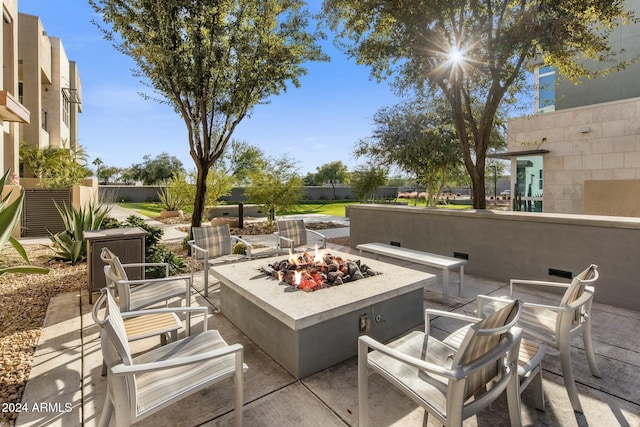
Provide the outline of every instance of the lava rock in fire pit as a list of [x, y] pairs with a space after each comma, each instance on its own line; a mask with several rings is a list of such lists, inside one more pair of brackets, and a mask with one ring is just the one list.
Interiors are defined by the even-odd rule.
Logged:
[[288, 260], [276, 261], [262, 269], [266, 274], [275, 278], [282, 282], [307, 292], [311, 292], [320, 289], [370, 277], [378, 274], [377, 272], [365, 265], [360, 265], [360, 261], [350, 261], [329, 254], [321, 255], [316, 251], [315, 257], [306, 252], [300, 255], [291, 254]]

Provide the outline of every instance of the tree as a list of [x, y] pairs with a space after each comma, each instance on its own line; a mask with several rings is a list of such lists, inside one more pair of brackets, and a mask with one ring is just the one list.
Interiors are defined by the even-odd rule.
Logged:
[[333, 162], [327, 163], [316, 168], [315, 180], [321, 183], [329, 182], [331, 184], [333, 191], [333, 197], [335, 201], [337, 198], [335, 188], [336, 183], [344, 183], [348, 177], [348, 167], [341, 161], [335, 161]]
[[227, 150], [226, 150], [222, 159], [224, 164], [224, 169], [228, 175], [232, 177], [236, 185], [246, 184], [251, 173], [258, 169], [263, 165], [265, 156], [263, 151], [257, 147], [253, 146], [246, 142], [242, 141], [231, 140]]
[[121, 173], [121, 169], [117, 167], [113, 166], [107, 166], [100, 168], [100, 170], [98, 174], [97, 174], [99, 179], [102, 180], [102, 184], [107, 184], [111, 181], [112, 177], [117, 177]]
[[[625, 66], [616, 57], [619, 53], [610, 48], [609, 37], [612, 29], [631, 18], [631, 14], [624, 10], [624, 0], [488, 0], [481, 2], [473, 0], [324, 0], [322, 14], [329, 26], [336, 31], [345, 51], [359, 62], [370, 66], [374, 77], [380, 80], [395, 74], [397, 87], [400, 91], [424, 87], [442, 93], [447, 100], [457, 135], [463, 150], [463, 161], [473, 183], [474, 208], [486, 208], [485, 187], [485, 163], [494, 127], [495, 116], [501, 103], [513, 101], [523, 82], [525, 65], [537, 60], [557, 66], [561, 74], [576, 81], [581, 76], [594, 76]], [[607, 62], [612, 66], [605, 70], [592, 71], [587, 68], [587, 60]]]
[[441, 103], [431, 99], [426, 102], [409, 102], [381, 109], [374, 116], [375, 129], [371, 137], [361, 140], [356, 144], [355, 157], [369, 157], [379, 164], [394, 165], [413, 176], [417, 184], [425, 187], [427, 195], [427, 205], [435, 206], [438, 196], [446, 184], [449, 175], [461, 166], [462, 153], [452, 123]]
[[163, 0], [142, 2], [131, 0], [89, 0], [91, 4], [110, 28], [102, 28], [105, 36], [113, 41], [118, 50], [134, 59], [138, 68], [137, 74], [146, 78], [153, 90], [163, 98], [161, 102], [171, 105], [182, 118], [187, 128], [190, 153], [197, 170], [196, 194], [191, 226], [200, 226], [204, 210], [207, 176], [210, 168], [221, 156], [236, 127], [255, 105], [286, 89], [288, 81], [298, 88], [300, 76], [307, 72], [303, 64], [309, 61], [326, 59], [316, 41], [321, 34], [307, 32], [308, 14], [303, 8], [303, 0], [232, 0], [211, 2], [196, 0]]
[[92, 164], [96, 166], [96, 177], [99, 181], [100, 177], [100, 170], [101, 166], [105, 163], [98, 157], [97, 158], [96, 157], [92, 163]]
[[386, 184], [388, 172], [385, 168], [377, 166], [370, 165], [368, 166], [359, 166], [352, 174], [352, 183], [353, 189], [359, 200], [366, 200], [370, 196], [373, 202], [375, 203], [375, 194], [378, 188]]
[[179, 159], [166, 153], [162, 153], [153, 159], [148, 155], [144, 155], [142, 163], [132, 165], [130, 169], [132, 178], [135, 180], [141, 181], [146, 185], [150, 185], [159, 184], [164, 182], [179, 172], [184, 172], [183, 164]]
[[288, 156], [275, 159], [271, 158], [266, 160], [261, 168], [253, 171], [250, 176], [251, 181], [251, 185], [245, 188], [245, 195], [250, 202], [261, 205], [268, 213], [268, 225], [270, 225], [275, 218], [276, 212], [285, 210], [296, 204], [302, 198], [303, 192], [303, 181], [297, 173], [294, 163]]
[[323, 184], [320, 182], [315, 174], [311, 172], [308, 172], [303, 178], [303, 182], [305, 186], [315, 186]]
[[79, 184], [83, 178], [89, 177], [92, 173], [86, 166], [86, 155], [83, 148], [79, 146], [75, 149], [68, 147], [66, 141], [62, 141], [60, 147], [49, 146], [43, 149], [39, 147], [24, 143], [20, 147], [20, 159], [24, 165], [24, 176], [29, 178], [29, 174], [41, 180], [41, 186], [44, 188], [71, 188], [75, 185]]

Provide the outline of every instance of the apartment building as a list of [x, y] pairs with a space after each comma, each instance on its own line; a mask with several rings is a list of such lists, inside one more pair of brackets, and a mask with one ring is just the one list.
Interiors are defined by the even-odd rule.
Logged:
[[69, 60], [60, 39], [48, 36], [39, 18], [35, 16], [19, 13], [19, 37], [18, 41], [19, 65], [19, 83], [20, 95], [26, 108], [32, 112], [32, 121], [21, 128], [21, 142], [42, 148], [50, 146], [78, 149], [78, 115], [82, 110], [82, 87], [76, 62]]
[[[513, 195], [519, 194], [522, 200], [519, 206], [521, 210], [557, 213], [640, 216], [640, 63], [632, 63], [626, 69], [590, 80], [584, 79], [579, 86], [559, 76], [553, 67], [541, 65], [534, 69], [535, 90], [533, 115], [510, 120], [508, 127], [508, 151], [503, 157], [511, 159], [511, 189]], [[640, 55], [640, 23], [632, 23], [616, 30], [610, 38], [613, 49], [625, 49], [621, 60], [630, 60]], [[626, 6], [640, 13], [640, 0], [627, 0]], [[600, 64], [590, 64], [595, 70]]]
[[0, 0], [2, 8], [2, 30], [0, 34], [0, 58], [2, 69], [0, 76], [0, 119], [2, 123], [2, 148], [0, 152], [0, 172], [4, 173], [8, 170], [16, 173], [19, 169], [19, 126], [30, 122], [30, 111], [20, 102], [18, 94], [19, 83], [18, 72], [18, 12], [17, 0]]

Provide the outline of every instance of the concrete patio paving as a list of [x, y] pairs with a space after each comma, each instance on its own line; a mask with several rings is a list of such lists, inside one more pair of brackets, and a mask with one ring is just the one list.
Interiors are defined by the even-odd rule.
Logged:
[[[550, 348], [543, 361], [543, 379], [547, 411], [536, 411], [530, 389], [524, 392], [522, 400], [523, 425], [570, 426], [640, 426], [640, 317], [640, 312], [595, 303], [593, 310], [593, 334], [597, 360], [604, 378], [591, 377], [580, 339], [573, 340], [572, 359], [584, 414], [573, 412], [564, 386], [558, 353]], [[24, 413], [18, 418], [17, 426], [45, 425], [74, 426], [96, 426], [104, 402], [106, 379], [100, 375], [102, 359], [97, 327], [91, 318], [87, 295], [84, 290], [81, 295], [71, 293], [58, 296], [51, 301], [31, 374], [22, 401], [30, 406], [43, 403], [50, 407]], [[245, 426], [354, 426], [358, 424], [356, 357], [297, 381], [217, 311], [221, 307], [216, 286], [205, 299], [201, 293], [202, 281], [200, 276], [195, 284], [194, 304], [209, 306], [208, 328], [219, 330], [228, 343], [241, 343], [245, 348], [245, 363], [250, 367], [245, 377], [243, 422]], [[137, 424], [141, 426], [226, 426], [232, 423], [232, 382], [228, 381], [187, 398]], [[374, 373], [370, 378], [371, 426], [420, 426], [423, 421], [423, 410]], [[424, 307], [474, 314], [476, 294], [505, 295], [507, 285], [465, 274], [465, 297], [461, 298], [453, 291], [457, 277], [454, 273], [450, 305], [443, 306], [439, 285], [435, 284], [424, 292]], [[508, 426], [506, 399], [502, 397], [488, 409], [464, 424], [471, 426]], [[152, 338], [134, 343], [134, 350], [141, 351], [159, 345], [158, 340]], [[454, 325], [437, 318], [434, 324], [442, 334], [454, 330]], [[531, 294], [526, 299], [547, 300], [551, 295]], [[440, 275], [439, 270], [416, 266], [410, 267]], [[194, 331], [201, 329], [200, 320], [196, 319]], [[387, 260], [393, 264], [409, 265], [398, 261]]]

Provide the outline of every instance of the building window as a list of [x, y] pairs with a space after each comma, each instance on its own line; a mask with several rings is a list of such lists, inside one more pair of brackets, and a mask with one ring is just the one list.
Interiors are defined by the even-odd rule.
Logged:
[[70, 118], [70, 101], [65, 92], [63, 90], [63, 105], [62, 118], [65, 125], [69, 126]]
[[543, 66], [536, 69], [535, 78], [536, 76], [535, 93], [535, 106], [536, 112], [544, 112], [555, 111], [556, 93], [556, 68], [551, 66]]
[[20, 103], [23, 104], [23, 83], [24, 82], [20, 81], [18, 83], [18, 98]]

